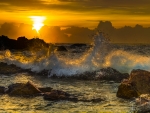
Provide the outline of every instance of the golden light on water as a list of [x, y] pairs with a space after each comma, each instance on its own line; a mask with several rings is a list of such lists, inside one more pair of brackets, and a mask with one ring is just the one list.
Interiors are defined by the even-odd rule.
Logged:
[[31, 18], [33, 22], [33, 26], [32, 29], [34, 29], [38, 32], [36, 33], [39, 33], [39, 29], [40, 30], [43, 25], [44, 27], [44, 20], [47, 18], [44, 16], [30, 16], [30, 18]]

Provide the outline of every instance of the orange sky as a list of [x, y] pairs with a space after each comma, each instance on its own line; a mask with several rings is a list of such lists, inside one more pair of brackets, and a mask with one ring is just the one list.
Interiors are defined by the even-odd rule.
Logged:
[[150, 26], [150, 1], [148, 0], [129, 0], [131, 1], [125, 0], [73, 0], [14, 0], [0, 0], [0, 7], [1, 15], [0, 21], [1, 23], [6, 22], [12, 22], [21, 23], [32, 24], [32, 20], [28, 17], [33, 16], [43, 16], [47, 17], [47, 18], [44, 23], [44, 24], [52, 26], [68, 26], [72, 25], [81, 26], [92, 28], [95, 28], [100, 20], [108, 20], [112, 22], [114, 26], [119, 27], [126, 25], [130, 25], [132, 26], [136, 24], [140, 24], [146, 26]]
[[[6, 35], [12, 38], [16, 38], [19, 36], [24, 36], [32, 38], [37, 35], [36, 31], [38, 32], [39, 27], [34, 31], [32, 28], [46, 25], [44, 28], [41, 28], [41, 34], [38, 34], [39, 37], [44, 39], [45, 41], [52, 42], [90, 42], [89, 35], [93, 34], [93, 30], [97, 27], [100, 21], [107, 21], [111, 22], [113, 27], [117, 28], [121, 28], [124, 26], [130, 26], [134, 27], [137, 23], [145, 27], [150, 27], [150, 0], [0, 0], [0, 13], [1, 11], [0, 22], [1, 25], [0, 30], [0, 35]], [[110, 33], [113, 42], [135, 42], [136, 39], [138, 43], [142, 41], [145, 43], [149, 40], [149, 32], [148, 34], [149, 28], [147, 31], [143, 31], [145, 34], [145, 40], [143, 37], [135, 38], [138, 36], [132, 35], [136, 37], [134, 38], [132, 37], [127, 41], [127, 36], [123, 38], [117, 37], [116, 39], [117, 34], [113, 36], [114, 32]], [[39, 20], [35, 22], [31, 17], [40, 16], [46, 18], [38, 25], [34, 23], [39, 23]], [[65, 31], [61, 30], [63, 28], [68, 28], [72, 28]], [[77, 28], [71, 26], [84, 27], [89, 27], [87, 28]], [[104, 32], [108, 33], [107, 26], [107, 22], [106, 23], [106, 31]], [[125, 28], [123, 33], [126, 34], [128, 33]], [[58, 26], [50, 28], [46, 26]], [[138, 27], [134, 28], [138, 31]], [[143, 30], [145, 28], [139, 28]], [[140, 34], [141, 36], [144, 34]], [[130, 39], [133, 38], [134, 40]], [[108, 27], [111, 28], [111, 26]]]

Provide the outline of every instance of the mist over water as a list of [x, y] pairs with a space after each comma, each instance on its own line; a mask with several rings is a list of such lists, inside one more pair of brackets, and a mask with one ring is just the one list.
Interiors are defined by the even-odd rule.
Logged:
[[[129, 47], [128, 50], [125, 50], [126, 46], [122, 46], [119, 48], [114, 45], [116, 44], [110, 44], [108, 40], [104, 37], [102, 33], [97, 33], [97, 34], [93, 36], [93, 40], [91, 49], [86, 49], [85, 52], [79, 53], [74, 53], [69, 51], [67, 52], [60, 52], [56, 51], [53, 53], [49, 50], [45, 48], [43, 48], [39, 51], [38, 52], [32, 51], [19, 51], [21, 52], [15, 51], [6, 50], [0, 52], [0, 60], [1, 62], [5, 62], [9, 64], [15, 64], [15, 65], [24, 69], [30, 69], [35, 72], [39, 72], [45, 69], [45, 70], [49, 70], [49, 76], [51, 76], [55, 73], [58, 77], [64, 75], [69, 76], [86, 72], [92, 72], [98, 70], [102, 68], [111, 67], [121, 72], [125, 72], [129, 73], [133, 69], [141, 69], [150, 70], [150, 55], [150, 51], [143, 48], [138, 48], [138, 45], [135, 49]], [[139, 54], [139, 51], [141, 51], [145, 54]]]

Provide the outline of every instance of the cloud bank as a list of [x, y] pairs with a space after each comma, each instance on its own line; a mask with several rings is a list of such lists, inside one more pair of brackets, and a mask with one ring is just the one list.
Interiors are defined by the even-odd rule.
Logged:
[[104, 32], [105, 36], [109, 38], [112, 43], [150, 43], [150, 27], [144, 27], [138, 24], [133, 27], [129, 26], [125, 26], [120, 28], [115, 28], [110, 21], [100, 21], [96, 28], [94, 29], [90, 29], [86, 27], [83, 27], [71, 26], [65, 29], [61, 29], [61, 27], [59, 26], [43, 26], [39, 32], [39, 34], [34, 30], [32, 30], [32, 26], [31, 25], [23, 24], [6, 23], [3, 23], [0, 28], [0, 35], [5, 35], [11, 38], [16, 39], [21, 36], [26, 36], [27, 38], [31, 38], [38, 37], [43, 39], [47, 42], [56, 43], [91, 43], [92, 41], [92, 35], [98, 31], [100, 31]]

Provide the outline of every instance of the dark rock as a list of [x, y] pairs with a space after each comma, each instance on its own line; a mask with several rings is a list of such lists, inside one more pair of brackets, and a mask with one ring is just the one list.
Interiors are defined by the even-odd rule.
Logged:
[[7, 65], [9, 64], [5, 63], [1, 62], [0, 65], [0, 74], [12, 74], [20, 72], [24, 72], [22, 71], [24, 70], [18, 67], [13, 64]]
[[71, 96], [67, 93], [63, 91], [57, 90], [53, 90], [50, 92], [48, 92], [44, 94], [44, 99], [47, 100], [65, 100], [69, 99], [69, 96]]
[[35, 96], [41, 93], [41, 92], [35, 85], [30, 82], [26, 82], [28, 83], [19, 83], [13, 84], [9, 86], [8, 85], [8, 89], [7, 93], [11, 96]]
[[104, 68], [97, 71], [91, 72], [85, 72], [81, 74], [71, 76], [71, 78], [74, 78], [82, 80], [104, 80], [111, 81], [120, 82], [124, 79], [128, 78], [129, 76], [129, 74], [127, 73], [121, 73], [118, 71], [112, 68], [108, 67], [109, 68]]
[[78, 43], [77, 44], [73, 44], [69, 47], [71, 48], [84, 47], [88, 46], [86, 44], [82, 44]]
[[4, 35], [0, 36], [0, 50], [7, 50], [5, 49], [14, 50], [12, 49], [17, 50], [39, 50], [44, 47], [44, 48], [48, 48], [49, 46], [50, 45], [46, 43], [42, 40], [38, 38], [36, 38], [28, 40], [28, 39], [24, 37], [20, 37], [16, 40], [12, 39], [10, 39], [6, 36], [2, 36]]
[[133, 70], [130, 75], [129, 78], [129, 79], [124, 80], [118, 88], [117, 96], [122, 98], [126, 98], [126, 97], [128, 98], [137, 97], [141, 95], [142, 94], [150, 94], [150, 72], [144, 70], [136, 69], [138, 70]]
[[129, 76], [129, 74], [127, 73], [121, 73], [115, 69], [108, 67], [109, 68], [104, 68], [99, 70], [99, 71], [96, 72], [96, 79], [101, 80], [106, 80], [120, 82], [124, 79], [128, 78]]
[[1, 86], [0, 87], [0, 94], [4, 94], [5, 92], [5, 87]]
[[38, 75], [47, 76], [48, 76], [49, 72], [49, 70], [45, 70], [45, 69], [37, 73]]
[[58, 46], [57, 49], [57, 51], [69, 51], [63, 46]]
[[51, 92], [53, 88], [49, 87], [46, 87], [42, 88], [38, 88], [42, 93]]

